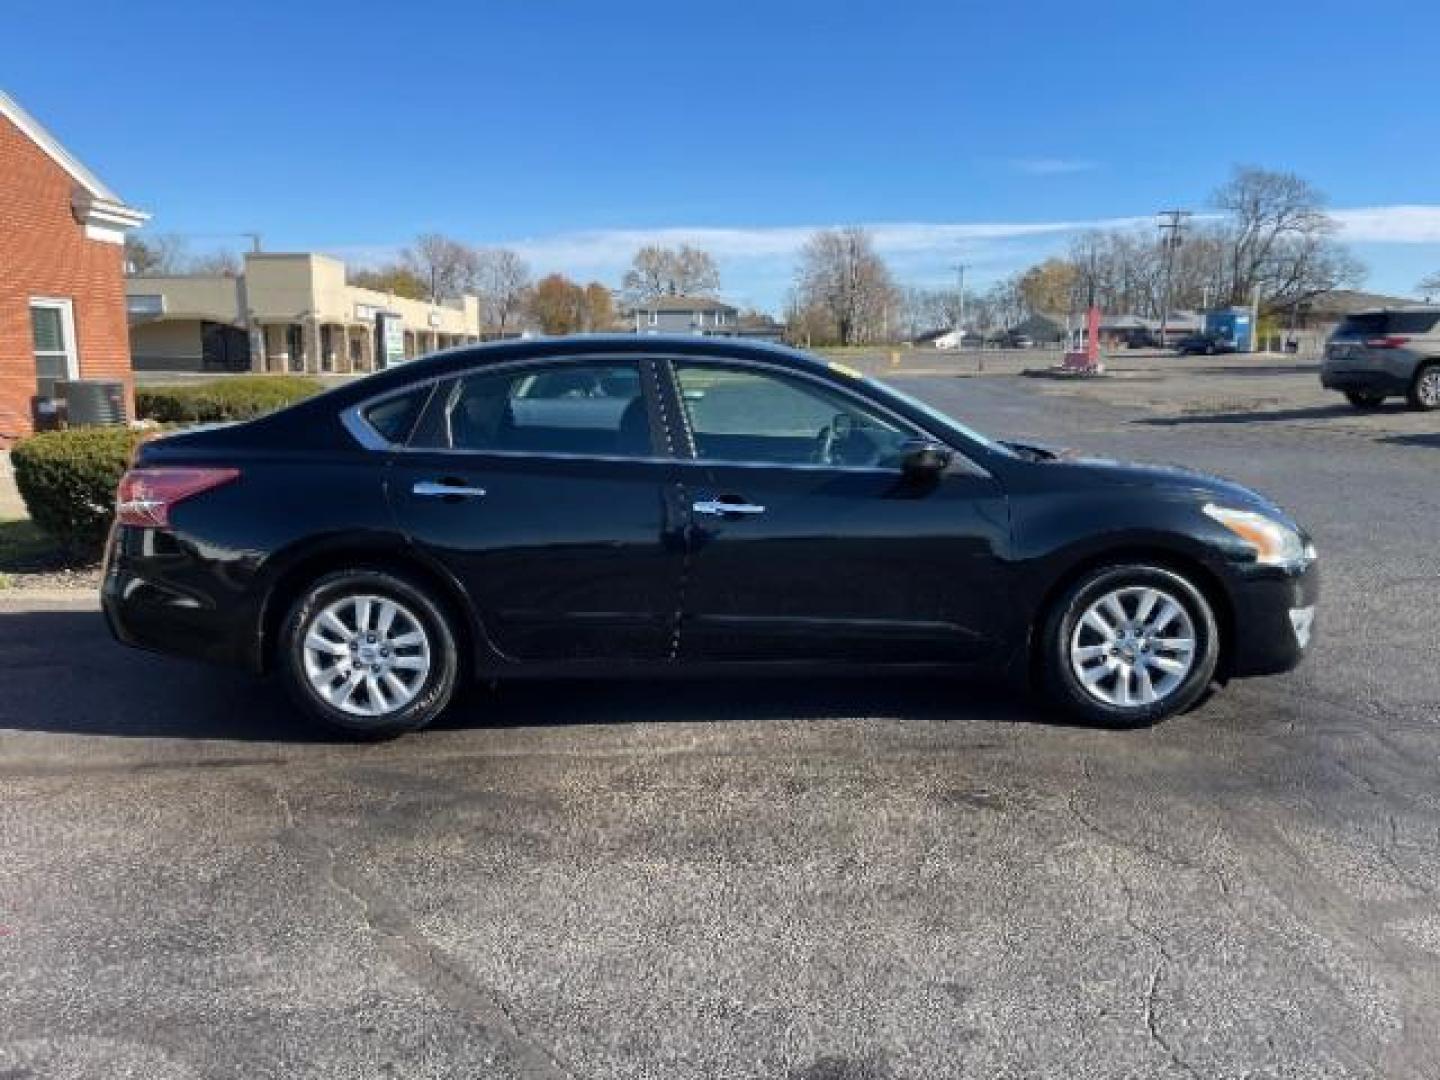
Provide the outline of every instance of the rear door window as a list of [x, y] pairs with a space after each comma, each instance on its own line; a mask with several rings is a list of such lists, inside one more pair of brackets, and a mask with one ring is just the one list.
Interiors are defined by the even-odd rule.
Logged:
[[491, 373], [478, 373], [459, 378], [433, 432], [428, 422], [416, 441], [431, 447], [475, 451], [593, 456], [647, 457], [652, 453], [651, 429], [638, 363], [609, 360], [603, 363], [569, 364]]

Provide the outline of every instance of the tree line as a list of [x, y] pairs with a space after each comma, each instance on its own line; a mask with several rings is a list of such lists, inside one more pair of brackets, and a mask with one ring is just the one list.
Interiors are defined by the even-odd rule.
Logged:
[[[899, 285], [864, 227], [818, 230], [802, 248], [784, 315], [790, 340], [806, 345], [867, 344], [900, 340], [959, 325], [963, 305], [965, 327], [981, 332], [1013, 327], [1034, 314], [1063, 320], [1095, 302], [1105, 311], [1155, 318], [1168, 311], [1249, 304], [1257, 295], [1266, 311], [1286, 310], [1324, 292], [1360, 283], [1365, 269], [1337, 239], [1338, 225], [1326, 211], [1324, 195], [1297, 175], [1242, 165], [1212, 195], [1207, 208], [1164, 237], [1147, 228], [1096, 230], [1075, 237], [1067, 251], [963, 296], [954, 288]], [[610, 329], [617, 320], [617, 303], [629, 306], [669, 296], [715, 296], [721, 288], [718, 267], [710, 253], [688, 245], [670, 248], [650, 244], [636, 251], [617, 292], [597, 280], [582, 284], [556, 272], [537, 279], [524, 259], [510, 248], [471, 246], [443, 234], [423, 234], [391, 261], [351, 270], [350, 283], [432, 303], [467, 294], [480, 298], [486, 331], [503, 336], [531, 326], [552, 334]], [[137, 273], [239, 273], [240, 258], [226, 251], [191, 257], [178, 237], [160, 236], [127, 244], [127, 256]], [[1440, 273], [1420, 285], [1440, 293]]]
[[[981, 332], [1014, 326], [1033, 314], [1064, 320], [1096, 302], [1104, 311], [1157, 318], [1167, 311], [1251, 304], [1257, 297], [1264, 311], [1286, 311], [1331, 290], [1359, 285], [1365, 268], [1337, 239], [1338, 223], [1326, 212], [1324, 195], [1295, 174], [1241, 166], [1211, 195], [1207, 212], [1193, 215], [1176, 234], [1163, 236], [1147, 228], [1095, 230], [1076, 237], [1066, 252], [998, 281], [982, 292], [964, 293], [965, 326]], [[955, 327], [960, 321], [961, 297], [958, 289], [897, 286], [862, 228], [819, 233], [803, 250], [787, 317], [797, 340], [813, 343], [864, 344]], [[1440, 293], [1440, 273], [1420, 285]]]

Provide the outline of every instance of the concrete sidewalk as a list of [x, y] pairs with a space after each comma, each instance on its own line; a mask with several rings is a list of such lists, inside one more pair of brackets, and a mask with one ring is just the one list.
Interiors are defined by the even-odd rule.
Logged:
[[0, 450], [0, 520], [28, 517], [27, 511], [15, 485], [9, 451]]

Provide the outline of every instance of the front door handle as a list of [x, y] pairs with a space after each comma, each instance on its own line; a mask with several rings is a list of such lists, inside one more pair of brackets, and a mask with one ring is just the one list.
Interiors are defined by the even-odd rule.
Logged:
[[756, 515], [763, 514], [766, 510], [765, 506], [744, 502], [736, 502], [723, 499], [699, 500], [692, 505], [695, 513], [711, 516]]
[[413, 486], [412, 491], [414, 495], [424, 497], [465, 498], [479, 498], [486, 496], [486, 491], [482, 488], [466, 486], [456, 483], [428, 481], [417, 481]]

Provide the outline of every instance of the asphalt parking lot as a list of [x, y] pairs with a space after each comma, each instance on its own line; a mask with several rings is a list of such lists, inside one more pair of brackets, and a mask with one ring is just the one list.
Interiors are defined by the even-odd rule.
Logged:
[[385, 745], [347, 746], [294, 726], [276, 688], [112, 647], [91, 604], [23, 602], [0, 605], [0, 1077], [781, 1077], [809, 1080], [916, 1077], [1432, 1077], [1440, 1074], [1440, 492], [1440, 420], [1390, 409], [1359, 419], [1326, 401], [1243, 408], [1147, 406], [1095, 390], [1015, 378], [966, 378], [901, 363], [890, 374], [905, 388], [989, 431], [1218, 471], [1271, 493], [1314, 531], [1326, 585], [1315, 655], [1294, 675], [1231, 686], [1199, 711], [1144, 732], [1104, 732], [1069, 726], [1037, 705], [970, 683], [883, 681], [518, 685], [473, 691], [442, 727]]

